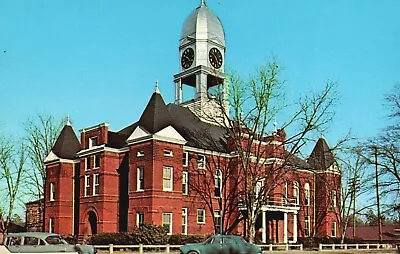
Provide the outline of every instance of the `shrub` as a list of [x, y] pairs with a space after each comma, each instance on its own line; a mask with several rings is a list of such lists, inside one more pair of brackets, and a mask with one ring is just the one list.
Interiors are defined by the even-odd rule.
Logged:
[[111, 244], [118, 245], [123, 245], [136, 244], [133, 240], [132, 236], [128, 233], [124, 232], [120, 232], [118, 233], [102, 233], [91, 236], [88, 240], [88, 244], [97, 245], [107, 245]]
[[145, 223], [139, 227], [135, 227], [132, 233], [129, 234], [131, 234], [134, 241], [138, 244], [151, 245], [155, 245], [159, 244], [160, 245], [167, 244], [168, 242], [168, 229], [164, 227], [151, 224], [147, 224]]
[[168, 243], [172, 245], [183, 245], [189, 243], [197, 243], [205, 241], [207, 238], [207, 236], [205, 235], [188, 235], [177, 234], [169, 236], [169, 240]]

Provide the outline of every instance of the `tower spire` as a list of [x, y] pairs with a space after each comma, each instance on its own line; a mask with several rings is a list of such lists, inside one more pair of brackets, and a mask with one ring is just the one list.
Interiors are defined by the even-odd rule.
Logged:
[[159, 87], [159, 82], [160, 81], [156, 80], [155, 93], [156, 93], [160, 94]]
[[206, 6], [205, 0], [201, 0], [201, 6]]

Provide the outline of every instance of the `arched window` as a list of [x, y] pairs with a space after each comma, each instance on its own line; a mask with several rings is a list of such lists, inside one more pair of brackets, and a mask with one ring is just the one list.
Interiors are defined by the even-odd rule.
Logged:
[[299, 184], [296, 180], [293, 184], [294, 187], [293, 192], [293, 196], [295, 204], [298, 205], [299, 203]]
[[309, 206], [310, 204], [310, 187], [309, 183], [305, 183], [304, 187], [305, 201], [305, 206]]
[[222, 183], [222, 173], [220, 169], [216, 169], [215, 176], [215, 197], [221, 197]]

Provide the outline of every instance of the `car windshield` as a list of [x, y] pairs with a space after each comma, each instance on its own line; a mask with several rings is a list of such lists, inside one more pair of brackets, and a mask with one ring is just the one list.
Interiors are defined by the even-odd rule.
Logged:
[[51, 245], [63, 244], [67, 244], [60, 236], [54, 235], [56, 236], [49, 236], [46, 238], [46, 242]]

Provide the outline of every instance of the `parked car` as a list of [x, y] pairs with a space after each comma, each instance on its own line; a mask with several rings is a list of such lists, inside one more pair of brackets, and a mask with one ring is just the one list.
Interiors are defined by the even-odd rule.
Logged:
[[249, 243], [245, 241], [242, 237], [234, 235], [214, 235], [210, 237], [204, 242], [193, 244], [187, 244], [180, 247], [180, 253], [183, 254], [257, 254], [262, 253], [261, 247], [254, 244]]
[[37, 232], [25, 232], [21, 233], [11, 233], [6, 235], [4, 239], [4, 246], [0, 246], [0, 254], [13, 252], [24, 253], [48, 253], [65, 252], [69, 252], [83, 254], [95, 254], [96, 252], [94, 246], [88, 245], [78, 245], [68, 244], [60, 235], [51, 233]]

